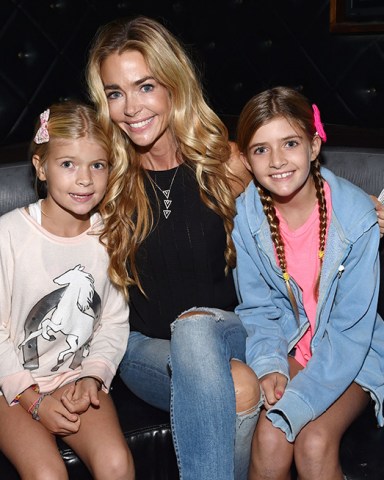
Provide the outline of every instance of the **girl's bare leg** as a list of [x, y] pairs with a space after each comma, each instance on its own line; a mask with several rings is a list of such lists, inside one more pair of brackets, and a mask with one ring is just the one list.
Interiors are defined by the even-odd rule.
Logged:
[[287, 441], [284, 433], [279, 429], [273, 426], [271, 422], [266, 417], [266, 410], [262, 410], [256, 427], [252, 442], [252, 452], [248, 480], [290, 480], [290, 471], [293, 459], [293, 445]]
[[46, 428], [37, 421], [33, 420], [30, 414], [19, 405], [9, 406], [3, 396], [0, 396], [0, 449], [15, 467], [22, 479], [33, 480], [47, 480], [51, 479], [60, 480], [68, 480], [68, 475], [65, 465], [58, 450], [54, 435], [50, 434]]
[[90, 407], [85, 413], [81, 414], [80, 430], [76, 433], [62, 438], [76, 452], [87, 466], [95, 480], [133, 480], [135, 476], [134, 473], [134, 465], [132, 456], [122, 432], [113, 402], [110, 396], [100, 390], [99, 395], [100, 405], [98, 408]]
[[[322, 415], [304, 427], [293, 444], [288, 443], [285, 436], [279, 429], [272, 426], [271, 422], [265, 418], [266, 411], [262, 412], [253, 438], [252, 449], [252, 456], [249, 480], [273, 479], [278, 480], [288, 480], [290, 476], [291, 463], [294, 458], [300, 480], [342, 480], [343, 476], [339, 460], [339, 451], [341, 438], [347, 429], [368, 404], [369, 396], [361, 387], [353, 383], [339, 399]], [[294, 358], [290, 357], [289, 362], [291, 379], [303, 368]]]
[[[252, 452], [248, 480], [289, 480], [291, 477], [290, 473], [293, 460], [293, 445], [287, 441], [284, 433], [279, 429], [273, 426], [270, 420], [266, 418], [266, 411], [262, 409], [255, 431], [252, 442]], [[298, 362], [290, 363], [290, 373], [292, 379], [302, 367]]]
[[364, 409], [367, 405], [369, 401], [369, 395], [359, 385], [352, 383], [342, 396], [323, 414], [315, 420], [309, 423], [300, 433], [296, 439], [294, 450], [294, 456], [299, 479], [304, 480], [342, 480], [343, 476], [340, 464], [339, 457], [340, 441], [345, 431]]

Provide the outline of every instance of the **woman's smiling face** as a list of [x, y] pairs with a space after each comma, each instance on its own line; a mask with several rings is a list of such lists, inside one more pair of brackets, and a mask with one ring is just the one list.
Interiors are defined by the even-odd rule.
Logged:
[[172, 104], [168, 90], [154, 78], [147, 65], [142, 54], [134, 50], [129, 50], [120, 54], [114, 53], [107, 57], [101, 64], [101, 77], [108, 102], [110, 117], [128, 136], [136, 146], [150, 149], [159, 143], [172, 141], [169, 126]]

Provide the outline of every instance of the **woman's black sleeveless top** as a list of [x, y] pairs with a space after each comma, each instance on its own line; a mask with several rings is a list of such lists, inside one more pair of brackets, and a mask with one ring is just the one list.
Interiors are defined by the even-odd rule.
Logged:
[[[145, 179], [145, 186], [154, 214], [155, 221], [153, 230], [140, 247], [136, 259], [137, 267], [147, 299], [136, 286], [130, 289], [130, 323], [132, 331], [139, 331], [146, 336], [165, 339], [170, 339], [170, 325], [181, 312], [192, 307], [214, 307], [226, 310], [233, 310], [237, 302], [232, 273], [225, 274], [225, 265], [224, 252], [226, 243], [225, 232], [222, 219], [202, 202], [194, 172], [183, 163], [176, 173], [169, 196], [172, 202], [168, 208], [171, 212], [167, 219], [162, 211], [167, 209], [163, 201], [165, 197], [158, 188], [154, 187], [149, 179]], [[168, 190], [176, 169], [165, 171], [147, 171], [151, 177], [162, 190]]]

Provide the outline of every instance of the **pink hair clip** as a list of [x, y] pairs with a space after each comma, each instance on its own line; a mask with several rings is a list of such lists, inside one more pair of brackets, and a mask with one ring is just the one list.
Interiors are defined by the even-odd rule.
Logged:
[[49, 140], [48, 123], [50, 112], [49, 108], [42, 113], [40, 115], [40, 126], [34, 138], [34, 142], [37, 144], [47, 143]]
[[323, 125], [321, 121], [320, 114], [320, 112], [318, 108], [315, 104], [312, 104], [312, 108], [314, 113], [314, 123], [316, 130], [316, 134], [318, 134], [322, 141], [326, 143], [327, 137], [327, 136], [324, 130]]

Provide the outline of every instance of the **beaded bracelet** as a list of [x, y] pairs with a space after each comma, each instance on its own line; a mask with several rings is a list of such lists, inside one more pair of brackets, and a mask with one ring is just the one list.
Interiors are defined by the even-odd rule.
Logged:
[[38, 414], [38, 411], [42, 401], [49, 393], [43, 393], [45, 394], [40, 394], [39, 396], [32, 404], [28, 409], [28, 413], [30, 413], [31, 414], [33, 419], [39, 422], [40, 418]]
[[13, 402], [14, 403], [18, 403], [23, 393], [30, 388], [34, 391], [34, 392], [39, 393], [39, 386], [36, 384], [34, 384], [28, 387], [24, 390], [18, 394], [16, 396]]

